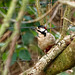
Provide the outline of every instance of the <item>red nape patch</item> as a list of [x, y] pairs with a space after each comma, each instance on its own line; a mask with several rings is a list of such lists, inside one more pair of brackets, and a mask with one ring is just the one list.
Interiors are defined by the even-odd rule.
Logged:
[[46, 27], [43, 28], [48, 29]]

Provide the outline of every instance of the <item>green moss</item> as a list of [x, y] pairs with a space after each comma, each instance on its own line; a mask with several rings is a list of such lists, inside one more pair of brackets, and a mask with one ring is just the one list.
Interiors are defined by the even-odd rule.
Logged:
[[46, 75], [54, 75], [67, 69], [72, 68], [70, 67], [74, 66], [75, 62], [75, 41], [73, 41], [60, 55], [56, 58], [52, 64], [48, 65], [48, 66], [45, 72], [46, 72]]

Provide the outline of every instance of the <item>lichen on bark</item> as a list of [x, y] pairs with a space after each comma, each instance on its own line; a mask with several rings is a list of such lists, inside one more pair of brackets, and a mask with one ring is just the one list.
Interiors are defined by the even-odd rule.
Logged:
[[74, 66], [75, 64], [75, 38], [68, 47], [55, 59], [52, 64], [48, 65], [48, 66], [45, 70], [46, 75], [54, 75], [58, 73], [68, 69]]

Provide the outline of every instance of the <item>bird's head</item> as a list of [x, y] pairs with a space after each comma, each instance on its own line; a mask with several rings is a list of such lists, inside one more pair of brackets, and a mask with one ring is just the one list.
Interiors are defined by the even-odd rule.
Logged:
[[46, 36], [47, 30], [47, 28], [42, 25], [40, 27], [39, 25], [36, 29], [36, 32], [39, 34], [41, 34], [45, 36]]

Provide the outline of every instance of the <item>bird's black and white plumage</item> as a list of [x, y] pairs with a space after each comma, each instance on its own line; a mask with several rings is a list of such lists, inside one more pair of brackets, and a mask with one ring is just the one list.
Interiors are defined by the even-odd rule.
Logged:
[[46, 52], [55, 44], [55, 38], [52, 34], [47, 31], [46, 27], [42, 26], [38, 26], [36, 29], [37, 34], [38, 32], [38, 38], [37, 36], [38, 41], [38, 45], [40, 49]]

